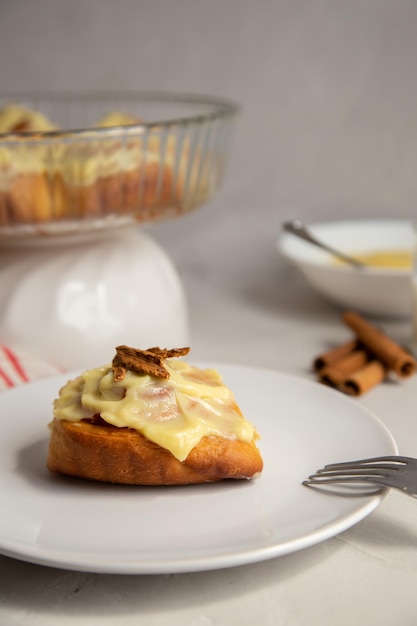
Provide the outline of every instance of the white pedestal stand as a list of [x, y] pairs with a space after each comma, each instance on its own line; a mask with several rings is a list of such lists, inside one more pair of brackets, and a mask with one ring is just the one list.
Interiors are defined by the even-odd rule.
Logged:
[[5, 344], [28, 351], [68, 370], [91, 367], [111, 362], [116, 345], [125, 344], [140, 348], [157, 347], [181, 347], [189, 344], [187, 310], [183, 289], [173, 264], [161, 248], [148, 236], [136, 228], [104, 235], [99, 239], [73, 243], [55, 238], [47, 247], [16, 246], [0, 250], [0, 341]]

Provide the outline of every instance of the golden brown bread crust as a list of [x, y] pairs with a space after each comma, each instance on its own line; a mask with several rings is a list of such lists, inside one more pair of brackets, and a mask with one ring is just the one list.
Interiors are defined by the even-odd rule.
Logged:
[[225, 439], [218, 437], [204, 437], [183, 462], [178, 461], [169, 451], [152, 442], [136, 431], [128, 428], [118, 428], [108, 425], [96, 425], [87, 421], [75, 422], [54, 419], [51, 426], [51, 436], [47, 464], [50, 471], [92, 480], [115, 483], [143, 485], [175, 485], [213, 482], [231, 478], [236, 479], [251, 478], [262, 471], [263, 463], [259, 450], [254, 443]]
[[[130, 172], [122, 172], [109, 176], [103, 177], [88, 185], [68, 185], [59, 173], [52, 174], [48, 172], [20, 174], [9, 178], [7, 190], [0, 190], [0, 225], [44, 223], [53, 220], [104, 217], [111, 214], [132, 214], [139, 221], [155, 216], [168, 207], [179, 211], [181, 207], [180, 192], [174, 188], [172, 169], [168, 166], [152, 163], [147, 165], [143, 174], [140, 167]], [[160, 181], [160, 168], [164, 171]]]

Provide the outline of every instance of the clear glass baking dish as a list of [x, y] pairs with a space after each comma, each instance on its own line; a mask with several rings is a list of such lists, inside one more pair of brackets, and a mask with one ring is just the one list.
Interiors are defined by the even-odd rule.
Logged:
[[[139, 92], [123, 94], [94, 94], [10, 95], [0, 96], [0, 109], [12, 103], [42, 114], [55, 125], [41, 132], [27, 130], [26, 124], [19, 123], [11, 130], [0, 134], [0, 243], [39, 238], [78, 234], [126, 226], [133, 223], [145, 223], [180, 215], [208, 201], [222, 182], [232, 126], [239, 108], [233, 103], [217, 98], [187, 95]], [[98, 126], [100, 119], [114, 113], [104, 126]], [[120, 123], [119, 114], [127, 115]]]

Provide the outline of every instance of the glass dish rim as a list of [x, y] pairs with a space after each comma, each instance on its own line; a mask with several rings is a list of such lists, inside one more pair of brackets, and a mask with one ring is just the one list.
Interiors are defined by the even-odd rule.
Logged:
[[232, 118], [240, 112], [240, 106], [235, 102], [227, 98], [194, 93], [171, 91], [121, 90], [116, 91], [106, 90], [96, 91], [44, 91], [10, 92], [0, 93], [0, 102], [19, 102], [26, 100], [33, 100], [68, 103], [72, 102], [85, 103], [102, 102], [120, 100], [136, 102], [140, 101], [192, 105], [210, 106], [210, 111], [182, 116], [162, 119], [150, 122], [142, 121], [138, 124], [122, 125], [103, 127], [76, 128], [69, 130], [28, 131], [0, 133], [0, 144], [12, 144], [23, 139], [31, 140], [53, 140], [74, 137], [89, 137], [93, 135], [99, 137], [110, 137], [117, 133], [123, 133], [134, 134], [138, 132], [148, 132], [165, 127], [184, 126], [214, 121], [218, 119]]

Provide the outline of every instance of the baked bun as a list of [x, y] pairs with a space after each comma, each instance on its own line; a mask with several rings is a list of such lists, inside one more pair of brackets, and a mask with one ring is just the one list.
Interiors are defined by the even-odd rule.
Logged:
[[48, 470], [74, 476], [99, 481], [124, 484], [149, 485], [174, 485], [213, 482], [231, 478], [237, 479], [252, 478], [263, 469], [259, 452], [254, 442], [247, 442], [225, 439], [217, 436], [203, 437], [182, 463], [172, 453], [151, 441], [135, 430], [91, 423], [87, 421], [75, 423], [53, 419], [48, 459]]
[[45, 163], [47, 159], [47, 151], [42, 142], [32, 143], [29, 149], [25, 133], [41, 133], [53, 131], [57, 128], [46, 116], [39, 112], [10, 102], [0, 109], [0, 135], [7, 135], [8, 142], [0, 147], [0, 225], [8, 225], [16, 223], [28, 223], [44, 221], [50, 219], [52, 208], [52, 201]]
[[15, 103], [8, 103], [0, 109], [0, 134], [12, 134], [26, 132], [49, 132], [57, 128], [46, 116], [39, 112], [19, 105]]
[[263, 468], [262, 456], [256, 445], [258, 434], [254, 428], [243, 416], [231, 392], [222, 382], [219, 374], [214, 370], [201, 370], [173, 357], [185, 353], [188, 349], [167, 351], [154, 348], [141, 352], [120, 345], [112, 366], [89, 370], [64, 386], [55, 402], [47, 464], [50, 471], [92, 480], [115, 483], [139, 485], [176, 485], [212, 482], [228, 479], [249, 479], [258, 476]]

